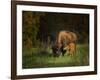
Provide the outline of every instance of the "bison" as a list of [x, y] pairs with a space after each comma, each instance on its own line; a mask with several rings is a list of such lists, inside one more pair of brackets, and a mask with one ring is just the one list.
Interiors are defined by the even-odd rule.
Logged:
[[67, 51], [69, 51], [69, 52], [72, 56], [74, 54], [76, 50], [76, 46], [77, 36], [74, 32], [66, 31], [60, 31], [57, 36], [56, 39], [55, 43], [52, 47], [53, 55], [56, 56], [60, 56], [62, 53], [63, 57], [65, 53]]
[[76, 52], [76, 44], [72, 42], [73, 43], [70, 43], [63, 48], [63, 49], [68, 51], [68, 52], [72, 57]]

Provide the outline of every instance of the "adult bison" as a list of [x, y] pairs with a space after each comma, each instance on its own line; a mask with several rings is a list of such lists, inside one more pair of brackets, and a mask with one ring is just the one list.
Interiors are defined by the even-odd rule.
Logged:
[[53, 55], [55, 56], [59, 56], [61, 53], [64, 57], [65, 52], [68, 50], [70, 54], [73, 54], [75, 52], [76, 48], [77, 35], [73, 32], [67, 31], [60, 31], [57, 35], [55, 43], [52, 47]]

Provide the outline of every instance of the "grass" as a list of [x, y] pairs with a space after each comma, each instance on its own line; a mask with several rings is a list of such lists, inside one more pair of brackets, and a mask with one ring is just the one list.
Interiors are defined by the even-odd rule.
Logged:
[[61, 67], [76, 66], [82, 66], [89, 65], [89, 48], [87, 44], [81, 45], [83, 44], [78, 44], [77, 47], [77, 51], [75, 55], [73, 56], [71, 56], [66, 52], [65, 56], [53, 57], [52, 52], [53, 51], [49, 48], [47, 49], [39, 48], [25, 49], [23, 49], [22, 60], [22, 64], [23, 62], [22, 67], [25, 68], [39, 68], [54, 67]]

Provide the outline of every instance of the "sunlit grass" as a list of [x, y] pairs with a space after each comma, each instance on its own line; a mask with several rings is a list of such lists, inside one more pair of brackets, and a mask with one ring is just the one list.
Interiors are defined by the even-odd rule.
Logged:
[[65, 56], [53, 57], [51, 48], [46, 49], [40, 48], [25, 49], [23, 49], [22, 59], [23, 67], [24, 68], [38, 68], [53, 67], [60, 67], [75, 66], [82, 66], [89, 65], [89, 48], [87, 44], [81, 45], [83, 44], [78, 44], [77, 46], [77, 50], [75, 55], [73, 56], [71, 56], [66, 52]]

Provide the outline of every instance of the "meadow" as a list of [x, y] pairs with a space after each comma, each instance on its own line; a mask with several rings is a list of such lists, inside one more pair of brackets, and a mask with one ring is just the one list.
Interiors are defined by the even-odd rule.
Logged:
[[84, 66], [89, 65], [89, 48], [88, 44], [77, 44], [77, 48], [76, 53], [74, 56], [70, 56], [66, 51], [66, 53], [63, 57], [61, 54], [59, 57], [53, 57], [51, 48], [50, 47], [45, 49], [46, 48], [37, 47], [39, 48], [33, 48], [27, 49], [23, 48], [22, 55], [22, 66], [24, 69], [33, 68], [40, 68], [55, 67], [62, 67], [77, 66]]

